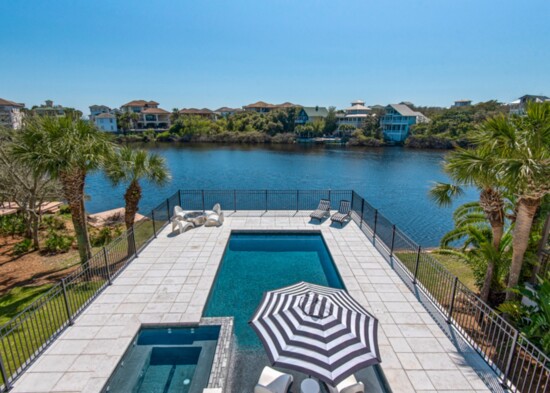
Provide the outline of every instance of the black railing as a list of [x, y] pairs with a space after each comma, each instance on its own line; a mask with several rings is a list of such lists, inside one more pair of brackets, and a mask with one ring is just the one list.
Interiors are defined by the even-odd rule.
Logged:
[[461, 282], [442, 265], [375, 209], [354, 191], [352, 207], [353, 211], [352, 218], [362, 231], [394, 269], [399, 269], [416, 289], [420, 289], [433, 305], [442, 315], [483, 358], [502, 380], [503, 385], [512, 391], [527, 393], [550, 392], [550, 359], [523, 336], [501, 316]]
[[353, 220], [386, 260], [412, 285], [424, 294], [447, 322], [455, 328], [489, 364], [509, 389], [515, 392], [550, 392], [550, 359], [470, 290], [443, 266], [359, 195], [352, 190], [180, 190], [153, 209], [146, 219], [94, 254], [92, 258], [35, 301], [12, 320], [0, 328], [0, 375], [2, 384], [0, 391], [7, 391], [14, 381], [99, 294], [139, 253], [150, 240], [155, 237], [169, 221], [175, 205], [182, 206], [184, 210], [209, 210], [216, 203], [220, 203], [225, 211], [250, 210], [265, 211], [274, 210], [295, 211], [316, 209], [320, 199], [331, 199], [333, 209], [337, 209], [340, 200], [351, 200]]

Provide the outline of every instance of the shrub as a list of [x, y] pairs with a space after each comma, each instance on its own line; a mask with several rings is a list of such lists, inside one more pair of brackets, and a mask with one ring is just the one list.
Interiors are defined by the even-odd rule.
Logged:
[[67, 205], [62, 205], [59, 210], [59, 213], [62, 215], [69, 215], [71, 214], [70, 207]]
[[60, 235], [54, 232], [50, 232], [50, 233], [45, 242], [44, 251], [48, 253], [54, 254], [67, 252], [70, 248], [73, 242], [74, 238], [69, 236]]
[[31, 239], [25, 239], [15, 244], [12, 250], [13, 254], [16, 255], [21, 255], [26, 253], [30, 251], [32, 247], [32, 243]]
[[25, 233], [26, 229], [25, 223], [23, 218], [21, 215], [13, 214], [12, 215], [0, 216], [0, 235], [5, 235], [3, 236], [10, 235], [12, 236], [17, 235], [22, 235]]
[[60, 217], [52, 215], [48, 215], [43, 217], [42, 221], [46, 229], [48, 229], [54, 231], [58, 231], [66, 229], [66, 225], [65, 223]]
[[95, 234], [91, 234], [90, 239], [92, 246], [96, 247], [100, 247], [104, 246], [120, 235], [123, 231], [118, 227], [112, 228], [108, 227], [104, 227]]

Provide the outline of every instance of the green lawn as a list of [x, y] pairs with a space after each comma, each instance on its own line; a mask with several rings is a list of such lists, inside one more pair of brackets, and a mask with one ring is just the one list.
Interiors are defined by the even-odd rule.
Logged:
[[444, 255], [435, 253], [431, 253], [431, 256], [439, 262], [449, 270], [453, 274], [457, 276], [462, 283], [466, 285], [469, 289], [476, 293], [479, 291], [475, 284], [475, 279], [472, 271], [470, 267], [465, 263], [458, 258], [452, 255]]

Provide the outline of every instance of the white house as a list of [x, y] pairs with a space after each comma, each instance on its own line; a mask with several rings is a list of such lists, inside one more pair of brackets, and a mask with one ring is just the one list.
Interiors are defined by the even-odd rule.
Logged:
[[510, 103], [509, 104], [510, 114], [515, 115], [525, 115], [525, 109], [528, 103], [532, 102], [537, 103], [541, 103], [546, 101], [550, 101], [549, 97], [541, 95], [525, 95]]
[[101, 130], [107, 132], [118, 132], [116, 116], [110, 113], [101, 113], [94, 116], [94, 122], [97, 127]]
[[22, 125], [23, 115], [22, 109], [24, 108], [24, 104], [22, 104], [0, 98], [0, 126], [2, 126], [13, 129], [20, 129]]
[[368, 116], [370, 116], [371, 110], [370, 108], [365, 106], [365, 102], [360, 100], [356, 100], [351, 103], [351, 107], [345, 109], [345, 113], [339, 116], [338, 117], [338, 127], [345, 124], [353, 126], [356, 128], [358, 128], [362, 126]]
[[94, 121], [96, 116], [106, 113], [111, 113], [112, 115], [112, 111], [110, 107], [103, 105], [92, 105], [88, 108], [90, 109], [90, 113], [89, 117], [91, 121]]

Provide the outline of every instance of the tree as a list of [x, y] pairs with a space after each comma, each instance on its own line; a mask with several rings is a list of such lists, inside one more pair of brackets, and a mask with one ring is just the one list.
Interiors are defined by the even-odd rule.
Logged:
[[328, 113], [325, 119], [324, 130], [323, 130], [325, 135], [330, 135], [333, 133], [338, 129], [338, 124], [336, 114], [336, 109], [333, 105], [328, 108]]
[[39, 228], [41, 221], [41, 208], [44, 202], [57, 198], [62, 194], [58, 182], [47, 174], [41, 174], [18, 160], [11, 152], [12, 143], [11, 139], [11, 135], [8, 131], [0, 130], [0, 184], [2, 184], [0, 191], [0, 202], [4, 202], [15, 203], [21, 211], [26, 228], [26, 237], [32, 239], [34, 249], [39, 249], [40, 245], [38, 236]]
[[113, 146], [107, 134], [100, 131], [91, 123], [78, 118], [66, 116], [64, 117], [31, 117], [26, 120], [25, 127], [15, 135], [12, 154], [24, 163], [35, 170], [37, 174], [47, 175], [60, 181], [63, 195], [69, 206], [76, 235], [81, 261], [85, 263], [91, 255], [91, 247], [88, 235], [87, 220], [84, 203], [84, 191], [86, 176], [91, 172], [100, 168], [112, 150]]
[[140, 199], [142, 195], [141, 180], [146, 180], [160, 186], [164, 185], [170, 178], [169, 170], [167, 168], [164, 158], [156, 154], [151, 154], [144, 150], [139, 149], [135, 150], [128, 147], [122, 147], [114, 152], [106, 166], [106, 174], [115, 186], [123, 182], [128, 184], [124, 197], [125, 201], [125, 220], [126, 228], [129, 229], [133, 226]]
[[[513, 252], [508, 285], [509, 289], [515, 288], [519, 282], [525, 253], [527, 249], [534, 217], [543, 199], [550, 191], [550, 124], [550, 102], [543, 103], [532, 103], [527, 106], [525, 116], [518, 116], [508, 117], [504, 115], [497, 116], [486, 121], [480, 129], [475, 141], [479, 144], [481, 150], [490, 157], [501, 182], [517, 199], [513, 238]], [[513, 300], [515, 293], [508, 290], [506, 300]]]
[[[495, 250], [500, 249], [500, 242], [504, 231], [505, 217], [505, 205], [496, 169], [493, 164], [489, 152], [482, 150], [467, 150], [459, 148], [449, 155], [444, 166], [444, 170], [454, 182], [454, 184], [437, 183], [430, 189], [430, 196], [439, 206], [449, 206], [454, 198], [463, 194], [462, 186], [472, 186], [477, 187], [480, 193], [478, 207], [480, 207], [492, 230], [492, 243]], [[484, 283], [481, 290], [480, 296], [486, 303], [488, 300], [495, 267], [494, 261], [489, 260], [487, 264], [487, 270]]]

